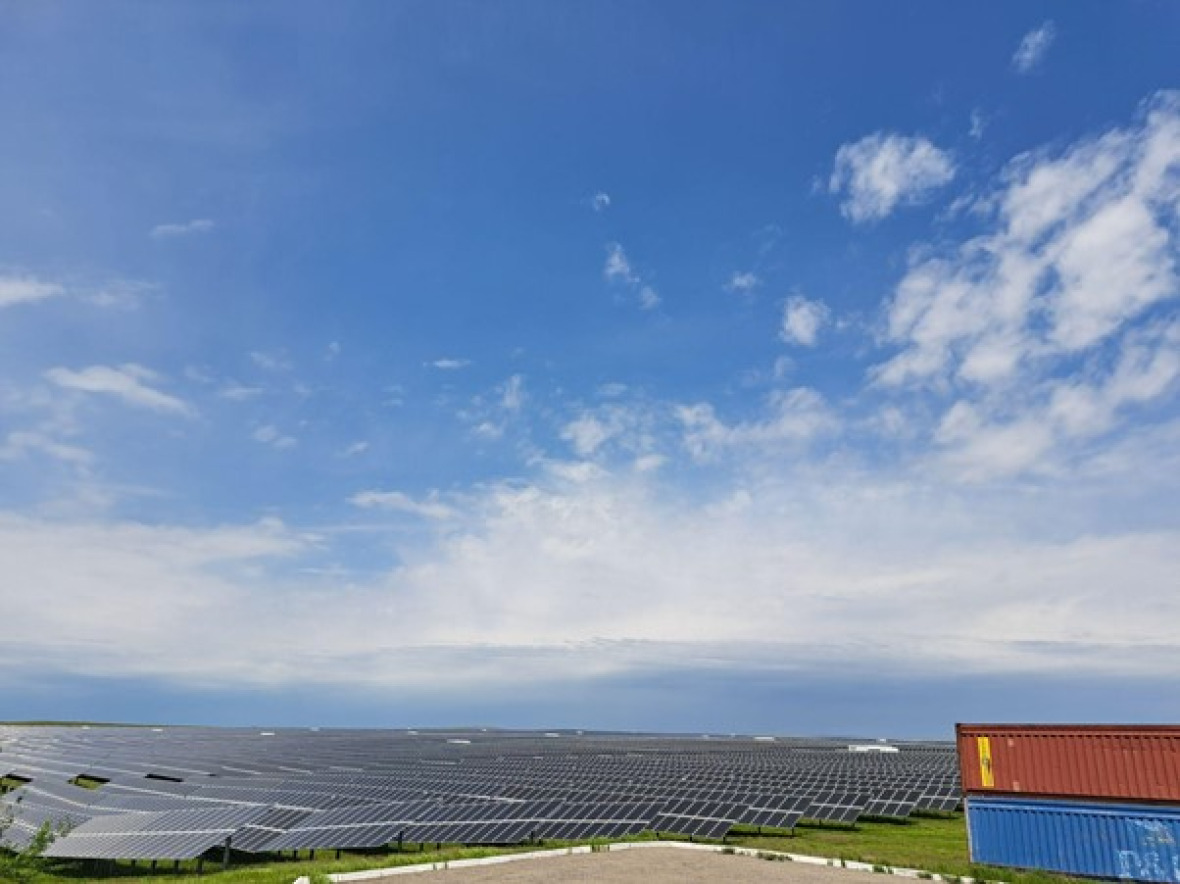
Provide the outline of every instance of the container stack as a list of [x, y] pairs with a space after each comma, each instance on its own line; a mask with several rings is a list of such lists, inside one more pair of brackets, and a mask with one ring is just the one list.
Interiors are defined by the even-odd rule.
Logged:
[[973, 862], [1096, 877], [1180, 884], [1180, 726], [1040, 725], [959, 725], [956, 730], [962, 784], [965, 792], [970, 855]]

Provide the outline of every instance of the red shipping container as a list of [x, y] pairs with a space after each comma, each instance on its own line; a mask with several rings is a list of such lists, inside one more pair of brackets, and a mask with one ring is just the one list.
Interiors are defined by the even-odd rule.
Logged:
[[962, 785], [966, 793], [1004, 793], [1030, 796], [1087, 798], [1180, 803], [1180, 725], [996, 725], [958, 724], [956, 731]]

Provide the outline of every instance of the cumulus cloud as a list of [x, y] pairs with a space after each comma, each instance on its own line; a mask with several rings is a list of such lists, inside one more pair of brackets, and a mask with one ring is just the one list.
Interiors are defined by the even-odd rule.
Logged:
[[837, 430], [839, 419], [824, 398], [812, 389], [800, 387], [784, 391], [775, 391], [768, 396], [766, 414], [758, 419], [728, 424], [717, 418], [713, 405], [705, 403], [677, 407], [677, 414], [684, 429], [684, 444], [695, 459], [706, 460], [732, 449], [756, 449], [764, 451], [800, 445]]
[[597, 212], [605, 211], [611, 204], [611, 198], [609, 194], [600, 191], [593, 196], [590, 201], [591, 207]]
[[561, 432], [561, 438], [569, 442], [577, 454], [584, 457], [592, 454], [604, 443], [609, 440], [616, 431], [593, 414], [584, 414], [565, 425]]
[[23, 275], [21, 276], [0, 276], [0, 309], [22, 303], [30, 303], [60, 296], [65, 294], [65, 288], [57, 283], [45, 281], [32, 276]]
[[[447, 506], [436, 497], [377, 490], [354, 495], [355, 506], [449, 521], [446, 535], [411, 533], [398, 540], [398, 562], [383, 573], [348, 580], [292, 580], [292, 565], [324, 543], [278, 524], [185, 528], [128, 523], [51, 523], [16, 515], [0, 515], [0, 551], [10, 589], [5, 614], [12, 638], [0, 650], [0, 671], [12, 677], [31, 672], [150, 678], [209, 686], [337, 684], [433, 692], [483, 689], [511, 674], [511, 685], [654, 675], [705, 658], [714, 672], [788, 671], [834, 665], [879, 678], [931, 670], [950, 673], [1061, 672], [1180, 678], [1172, 631], [1180, 612], [1174, 581], [1179, 538], [1174, 531], [1061, 534], [1061, 522], [1045, 515], [1079, 510], [1064, 487], [1037, 502], [936, 489], [850, 473], [846, 465], [812, 475], [784, 470], [749, 484], [737, 479], [692, 502], [624, 472], [570, 465], [518, 482], [481, 486]], [[129, 614], [113, 620], [103, 615], [114, 607]], [[1136, 586], [1134, 604], [1127, 604], [1127, 585]]]
[[[670, 412], [664, 404], [648, 402], [637, 397], [630, 401], [613, 401], [578, 410], [575, 415], [561, 426], [559, 437], [570, 446], [580, 459], [616, 459], [623, 461], [660, 456], [657, 450], [678, 432], [678, 427], [669, 426]], [[620, 391], [616, 396], [621, 397], [625, 391]]]
[[157, 373], [136, 364], [125, 364], [117, 367], [103, 366], [92, 366], [76, 371], [62, 367], [55, 367], [45, 372], [45, 377], [59, 387], [84, 393], [113, 396], [127, 404], [161, 413], [193, 416], [196, 412], [189, 404], [178, 398], [152, 387], [148, 384], [161, 379]]
[[1025, 74], [1029, 73], [1040, 65], [1056, 37], [1056, 28], [1053, 20], [1048, 20], [1038, 27], [1025, 34], [1013, 56], [1011, 61], [1013, 69], [1020, 74]]
[[[886, 339], [900, 350], [873, 370], [877, 381], [889, 387], [918, 386], [953, 392], [971, 406], [975, 431], [969, 435], [942, 432], [939, 439], [964, 446], [955, 455], [986, 466], [985, 475], [1032, 466], [1064, 439], [1104, 432], [1121, 409], [1158, 399], [1171, 389], [1178, 319], [1168, 310], [1146, 327], [1139, 320], [1180, 297], [1179, 246], [1176, 223], [1180, 192], [1180, 96], [1171, 92], [1150, 100], [1138, 125], [1085, 139], [1057, 152], [1018, 156], [1005, 171], [1001, 185], [976, 207], [988, 229], [949, 250], [917, 249], [888, 306]], [[1064, 382], [1061, 372], [1081, 364], [1081, 373]]]
[[855, 223], [877, 221], [887, 216], [898, 206], [918, 204], [953, 179], [956, 169], [952, 157], [924, 137], [878, 132], [852, 143], [846, 143], [838, 149], [828, 187], [831, 193], [842, 195], [841, 209], [844, 215]]
[[149, 235], [153, 238], [158, 239], [177, 238], [207, 233], [216, 226], [211, 219], [194, 219], [187, 222], [177, 223], [163, 223], [152, 228]]
[[812, 300], [797, 295], [788, 298], [784, 306], [780, 336], [785, 343], [811, 347], [817, 343], [820, 330], [830, 320], [830, 311], [822, 301]]

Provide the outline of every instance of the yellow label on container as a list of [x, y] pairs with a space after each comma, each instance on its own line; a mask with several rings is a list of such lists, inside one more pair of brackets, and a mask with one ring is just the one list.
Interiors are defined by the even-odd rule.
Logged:
[[990, 738], [986, 737], [977, 737], [977, 741], [982, 785], [985, 788], [994, 788], [994, 782], [990, 742]]

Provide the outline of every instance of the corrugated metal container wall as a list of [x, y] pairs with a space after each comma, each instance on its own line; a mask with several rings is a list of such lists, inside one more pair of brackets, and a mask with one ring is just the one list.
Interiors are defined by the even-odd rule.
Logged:
[[962, 782], [965, 792], [1021, 793], [1042, 796], [1087, 797], [1180, 803], [1180, 726], [960, 725], [956, 727]]
[[1180, 808], [1144, 805], [1037, 800], [972, 795], [967, 798], [967, 819], [972, 861], [992, 865], [1049, 870], [1076, 875], [1153, 882], [1180, 882]]

